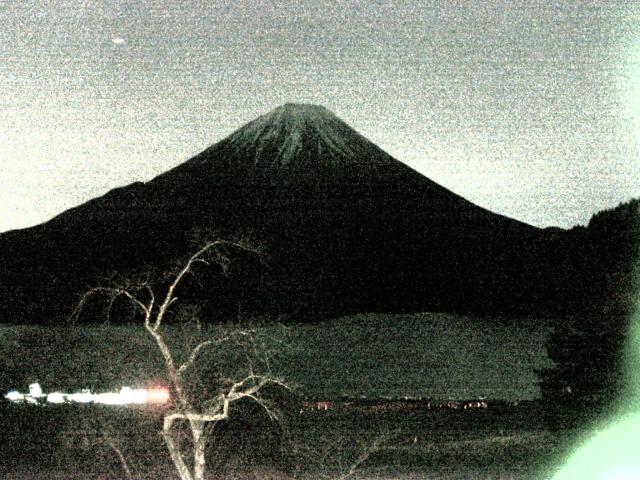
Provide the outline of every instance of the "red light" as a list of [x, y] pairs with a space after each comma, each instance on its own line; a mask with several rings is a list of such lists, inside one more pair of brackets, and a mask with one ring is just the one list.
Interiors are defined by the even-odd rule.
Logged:
[[169, 401], [170, 397], [169, 391], [164, 388], [157, 388], [153, 389], [149, 389], [147, 392], [147, 398], [149, 403], [165, 403]]

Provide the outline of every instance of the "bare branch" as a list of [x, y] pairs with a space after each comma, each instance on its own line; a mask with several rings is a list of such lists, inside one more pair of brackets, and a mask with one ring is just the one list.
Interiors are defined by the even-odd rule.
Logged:
[[124, 471], [126, 478], [130, 480], [133, 478], [129, 465], [121, 449], [114, 441], [110, 434], [102, 431], [102, 437], [107, 445], [116, 453]]
[[269, 417], [272, 421], [276, 421], [278, 418], [277, 414], [270, 409], [265, 401], [254, 395], [246, 395], [246, 397], [250, 398], [264, 409]]
[[377, 438], [374, 441], [369, 447], [365, 449], [361, 455], [357, 457], [350, 467], [348, 471], [339, 477], [338, 476], [338, 480], [345, 480], [354, 475], [359, 467], [365, 462], [369, 459], [372, 454], [380, 450], [383, 442], [387, 440], [385, 435], [382, 435]]
[[229, 341], [235, 337], [252, 335], [255, 330], [242, 330], [240, 331], [234, 331], [223, 337], [216, 339], [212, 339], [201, 342], [197, 346], [193, 348], [187, 360], [179, 367], [178, 372], [182, 373], [193, 365], [198, 357], [208, 346], [219, 345], [228, 341]]
[[[258, 375], [251, 375], [232, 386], [227, 396], [230, 402], [238, 400], [242, 398], [254, 395], [267, 385], [278, 385], [290, 391], [290, 387], [284, 382], [276, 378]], [[244, 390], [238, 390], [243, 387], [248, 383], [258, 381]]]
[[150, 300], [148, 308], [150, 312], [152, 310], [155, 302], [155, 295], [153, 290], [149, 284], [145, 283], [144, 287], [147, 291], [150, 297]]
[[146, 305], [127, 290], [119, 288], [109, 287], [94, 287], [83, 294], [83, 295], [75, 308], [69, 317], [72, 322], [76, 322], [85, 305], [89, 298], [99, 293], [104, 293], [111, 294], [113, 298], [111, 300], [109, 307], [110, 309], [115, 298], [122, 295], [128, 298], [132, 303], [143, 311], [147, 316], [151, 314], [150, 306]]
[[187, 361], [185, 362], [179, 367], [178, 372], [181, 373], [185, 371], [194, 364], [195, 361], [201, 352], [206, 348], [217, 343], [212, 340], [208, 340], [200, 343], [192, 350]]
[[115, 302], [118, 297], [118, 295], [113, 295], [110, 300], [106, 310], [106, 318], [104, 322], [103, 321], [103, 325], [110, 323], [110, 314], [112, 309]]
[[198, 258], [193, 261], [193, 264], [198, 263], [202, 263], [208, 266], [210, 266], [210, 262], [206, 260], [201, 258]]
[[245, 251], [254, 253], [258, 253], [257, 251], [247, 246], [239, 243], [221, 240], [208, 242], [199, 250], [191, 256], [175, 277], [173, 281], [169, 286], [163, 302], [160, 307], [155, 320], [155, 329], [158, 329], [169, 306], [174, 300], [174, 294], [175, 290], [181, 282], [183, 278], [191, 269], [194, 263], [202, 260], [200, 257], [210, 250], [219, 246], [232, 246]]
[[174, 361], [173, 356], [169, 348], [161, 334], [157, 331], [157, 327], [149, 321], [149, 316], [145, 320], [145, 327], [147, 330], [155, 340], [165, 362], [165, 366], [170, 379], [176, 391], [179, 402], [183, 408], [190, 408], [189, 402], [183, 388], [182, 380]]

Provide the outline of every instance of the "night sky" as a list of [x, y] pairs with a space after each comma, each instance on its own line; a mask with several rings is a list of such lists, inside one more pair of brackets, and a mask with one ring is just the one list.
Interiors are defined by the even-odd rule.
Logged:
[[261, 0], [227, 2], [155, 0], [0, 0], [0, 231], [33, 225], [120, 185], [148, 179], [180, 163], [257, 116], [287, 102], [321, 103], [396, 158], [481, 206], [538, 226], [585, 224], [594, 212], [640, 195], [640, 4], [634, 1], [409, 1], [270, 2]]

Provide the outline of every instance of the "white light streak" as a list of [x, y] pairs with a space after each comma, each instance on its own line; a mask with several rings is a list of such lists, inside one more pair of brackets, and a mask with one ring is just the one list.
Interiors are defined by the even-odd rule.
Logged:
[[29, 384], [29, 394], [23, 394], [15, 390], [9, 392], [4, 396], [8, 400], [15, 403], [20, 403], [24, 402], [28, 403], [41, 405], [45, 403], [55, 404], [70, 403], [77, 403], [86, 404], [90, 403], [108, 405], [121, 405], [160, 404], [169, 402], [170, 398], [169, 392], [166, 388], [140, 389], [133, 389], [129, 387], [122, 387], [119, 392], [92, 393], [89, 389], [85, 389], [79, 392], [68, 394], [60, 392], [54, 392], [47, 394], [43, 393], [41, 386], [37, 383]]
[[47, 402], [56, 404], [65, 403], [65, 399], [66, 395], [62, 393], [58, 392], [54, 392], [47, 395]]
[[67, 399], [72, 402], [81, 403], [89, 403], [93, 401], [93, 394], [92, 394], [88, 391], [81, 391], [83, 392], [79, 392], [67, 395]]
[[25, 395], [20, 393], [17, 391], [9, 391], [5, 396], [9, 401], [13, 401], [14, 402], [18, 401], [22, 401], [25, 399]]

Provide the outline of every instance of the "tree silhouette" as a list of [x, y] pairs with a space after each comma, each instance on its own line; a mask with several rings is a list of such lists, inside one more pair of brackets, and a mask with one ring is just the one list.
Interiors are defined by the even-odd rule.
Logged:
[[[204, 480], [206, 464], [205, 451], [208, 430], [204, 427], [229, 419], [232, 406], [242, 401], [256, 402], [272, 421], [278, 418], [271, 405], [261, 394], [267, 385], [288, 388], [284, 381], [274, 376], [270, 371], [269, 350], [252, 348], [252, 354], [246, 357], [246, 364], [239, 372], [223, 374], [205, 383], [195, 372], [199, 360], [205, 355], [214, 355], [224, 344], [246, 341], [255, 347], [254, 337], [258, 334], [255, 330], [244, 328], [233, 328], [215, 337], [202, 340], [185, 351], [177, 352], [170, 345], [170, 332], [162, 327], [178, 300], [176, 292], [185, 279], [194, 273], [196, 266], [216, 264], [226, 271], [230, 260], [229, 251], [233, 249], [258, 254], [255, 250], [240, 242], [219, 241], [208, 242], [169, 275], [170, 281], [160, 296], [149, 282], [134, 282], [117, 287], [98, 287], [87, 290], [72, 314], [72, 319], [77, 319], [89, 299], [95, 294], [106, 294], [110, 296], [109, 306], [114, 305], [114, 299], [122, 297], [128, 300], [143, 317], [144, 328], [153, 339], [163, 359], [165, 370], [173, 391], [171, 408], [164, 415], [162, 434], [172, 460], [181, 480]], [[191, 435], [191, 465], [186, 461], [176, 425], [178, 422], [186, 424]]]
[[538, 372], [543, 397], [569, 418], [589, 411], [589, 416], [601, 413], [614, 404], [623, 386], [624, 346], [637, 294], [640, 254], [640, 200], [632, 200], [613, 209], [600, 212], [593, 217], [586, 228], [578, 228], [571, 231], [570, 242], [564, 253], [565, 263], [556, 267], [555, 275], [560, 295], [564, 296], [565, 305], [574, 307], [572, 312], [558, 320], [547, 344], [547, 353], [556, 365]]

